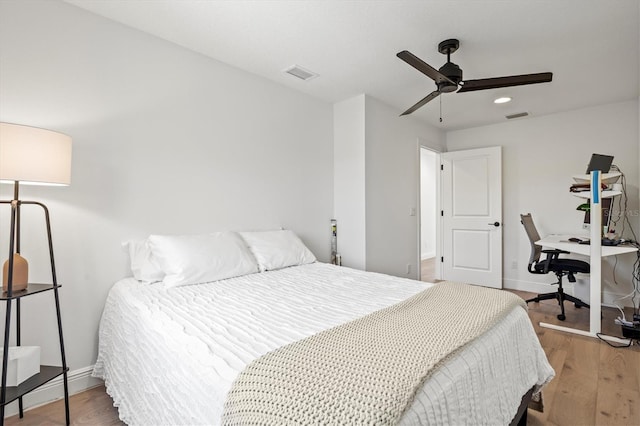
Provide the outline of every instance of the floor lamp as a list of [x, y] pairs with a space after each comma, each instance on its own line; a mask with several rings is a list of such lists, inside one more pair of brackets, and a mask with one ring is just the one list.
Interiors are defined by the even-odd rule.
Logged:
[[[20, 347], [20, 297], [30, 292], [28, 281], [28, 264], [21, 255], [20, 232], [21, 225], [20, 214], [21, 207], [25, 205], [36, 205], [44, 210], [53, 284], [47, 288], [54, 291], [62, 363], [62, 367], [59, 374], [64, 374], [65, 410], [67, 425], [69, 420], [67, 377], [67, 369], [64, 347], [58, 290], [48, 208], [40, 202], [20, 200], [19, 195], [20, 184], [33, 185], [60, 185], [65, 186], [70, 184], [71, 158], [71, 138], [66, 135], [48, 130], [27, 126], [0, 122], [0, 183], [14, 184], [13, 200], [0, 200], [0, 204], [10, 204], [11, 210], [9, 241], [9, 257], [3, 268], [3, 290], [2, 299], [6, 301], [6, 311], [2, 374], [2, 390], [0, 396], [0, 419], [4, 420], [4, 410], [7, 400], [7, 370], [12, 300], [16, 300], [16, 344]], [[20, 418], [23, 414], [22, 395], [19, 399]]]

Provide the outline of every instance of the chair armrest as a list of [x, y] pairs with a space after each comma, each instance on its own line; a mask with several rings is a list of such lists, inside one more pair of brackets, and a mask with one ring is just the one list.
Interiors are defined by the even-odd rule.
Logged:
[[554, 260], [558, 259], [560, 254], [569, 254], [569, 252], [563, 250], [555, 249], [546, 249], [548, 250], [544, 250], [540, 251], [548, 255], [544, 261], [544, 273], [548, 273], [551, 264]]

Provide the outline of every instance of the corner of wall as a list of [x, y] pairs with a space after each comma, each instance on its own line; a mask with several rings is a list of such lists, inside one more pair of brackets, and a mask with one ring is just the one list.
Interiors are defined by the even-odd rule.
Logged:
[[365, 95], [361, 94], [334, 104], [333, 109], [334, 139], [334, 217], [337, 221], [338, 237], [338, 252], [342, 255], [343, 265], [364, 270], [366, 266], [366, 248], [365, 182]]

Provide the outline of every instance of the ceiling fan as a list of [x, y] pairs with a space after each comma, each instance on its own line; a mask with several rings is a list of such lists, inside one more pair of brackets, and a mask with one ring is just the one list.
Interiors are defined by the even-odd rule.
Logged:
[[472, 91], [541, 83], [552, 82], [552, 73], [548, 72], [481, 79], [464, 81], [462, 69], [450, 61], [450, 55], [459, 48], [459, 39], [448, 39], [438, 44], [438, 51], [447, 56], [447, 62], [438, 71], [407, 50], [397, 53], [397, 57], [435, 81], [438, 88], [400, 115], [402, 116], [410, 114], [442, 94], [457, 91], [458, 93]]

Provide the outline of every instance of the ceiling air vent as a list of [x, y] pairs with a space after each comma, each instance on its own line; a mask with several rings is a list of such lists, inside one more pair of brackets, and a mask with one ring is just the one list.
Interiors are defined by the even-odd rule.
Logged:
[[301, 67], [297, 65], [294, 65], [284, 70], [284, 72], [296, 77], [300, 79], [305, 81], [310, 80], [318, 76], [318, 74], [312, 72]]
[[508, 119], [513, 119], [518, 118], [525, 117], [529, 115], [528, 112], [520, 112], [522, 113], [517, 113], [504, 116]]

